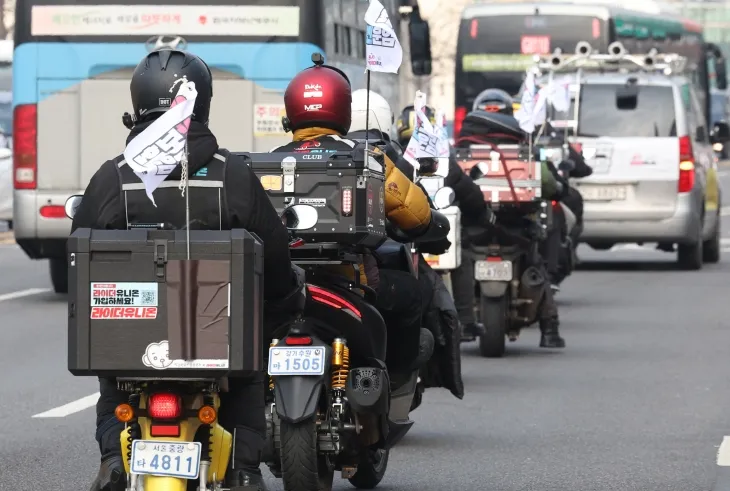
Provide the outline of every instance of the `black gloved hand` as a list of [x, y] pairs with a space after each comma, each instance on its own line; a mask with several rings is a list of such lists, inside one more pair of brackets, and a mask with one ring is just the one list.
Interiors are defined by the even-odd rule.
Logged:
[[526, 219], [526, 223], [525, 230], [526, 234], [531, 240], [540, 242], [547, 238], [547, 231], [543, 228], [541, 224], [529, 219]]

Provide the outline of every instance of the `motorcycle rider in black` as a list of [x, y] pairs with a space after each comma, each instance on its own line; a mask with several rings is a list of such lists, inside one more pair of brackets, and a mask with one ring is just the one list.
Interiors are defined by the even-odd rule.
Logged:
[[[469, 255], [465, 237], [462, 236], [462, 265], [451, 273], [454, 295], [454, 300], [462, 328], [462, 341], [472, 341], [485, 332], [484, 326], [476, 321], [474, 314], [474, 267], [473, 260]], [[448, 174], [444, 181], [444, 185], [450, 187], [454, 190], [456, 202], [461, 212], [462, 226], [468, 226], [486, 223], [493, 221], [491, 211], [485, 204], [482, 192], [476, 184], [465, 174], [456, 161], [454, 149], [452, 147], [449, 162]], [[414, 106], [410, 105], [404, 108], [397, 120], [396, 125], [398, 136], [398, 143], [405, 148], [410, 140], [415, 127], [416, 117]], [[432, 124], [436, 124], [436, 112], [428, 105], [423, 108], [426, 115]], [[465, 291], [470, 288], [470, 293]]]
[[[419, 406], [424, 387], [443, 387], [449, 389], [455, 397], [461, 399], [464, 393], [461, 372], [461, 360], [459, 348], [460, 335], [457, 317], [453, 302], [441, 279], [421, 257], [418, 266], [418, 281], [423, 302], [422, 336], [421, 343], [435, 343], [434, 353], [427, 366], [421, 369], [424, 379], [419, 384], [412, 408]], [[385, 98], [376, 92], [360, 89], [352, 93], [352, 115], [351, 130], [346, 137], [361, 141], [368, 137], [369, 145], [379, 146], [402, 173], [414, 182], [414, 168], [403, 156], [403, 150], [397, 142], [391, 140], [390, 133], [396, 119], [390, 105]], [[451, 246], [450, 242], [445, 238], [441, 241], [432, 242], [420, 245], [421, 252], [432, 252], [440, 255]]]
[[[498, 113], [513, 116], [513, 100], [505, 91], [498, 89], [488, 89], [478, 95], [474, 103], [475, 108], [467, 117], [458, 138], [465, 138], [472, 137], [493, 140], [499, 140], [499, 135], [495, 134], [493, 139], [490, 135], [484, 133], [484, 129], [478, 125], [466, 124], [472, 115], [477, 116], [480, 113]], [[559, 333], [559, 323], [558, 310], [554, 300], [552, 288], [547, 287], [539, 313], [541, 336], [540, 347], [549, 348], [565, 348], [565, 342]], [[469, 301], [473, 302], [474, 297], [474, 278], [472, 270], [471, 275], [464, 275], [463, 282], [459, 288], [460, 295], [470, 296]], [[533, 230], [537, 228], [532, 226], [530, 230], [526, 230], [527, 234], [532, 236], [536, 240], [542, 240]], [[536, 267], [543, 269], [546, 277], [548, 277], [544, 262], [542, 260]], [[470, 256], [468, 252], [462, 256], [462, 266], [464, 265], [464, 256]], [[456, 284], [454, 284], [455, 295], [457, 290]], [[475, 116], [474, 120], [479, 120]]]
[[[274, 312], [280, 315], [294, 314], [302, 309], [304, 301], [302, 282], [293, 268], [289, 258], [288, 233], [258, 180], [244, 160], [219, 147], [216, 138], [207, 127], [212, 95], [212, 75], [206, 63], [196, 55], [183, 51], [162, 49], [148, 54], [135, 69], [130, 86], [134, 115], [125, 114], [123, 121], [130, 130], [127, 143], [141, 133], [169, 108], [170, 92], [176, 80], [184, 77], [194, 83], [198, 93], [187, 137], [190, 222], [186, 225], [185, 200], [177, 186], [161, 187], [154, 191], [156, 207], [147, 197], [141, 182], [121, 155], [103, 163], [91, 180], [73, 219], [72, 230], [80, 228], [125, 230], [134, 225], [163, 223], [169, 229], [223, 230], [242, 228], [258, 235], [264, 243], [266, 325]], [[229, 391], [221, 394], [220, 422], [234, 437], [234, 450], [225, 484], [233, 490], [247, 482], [266, 490], [259, 468], [266, 430], [264, 406], [265, 396], [264, 377], [262, 373], [250, 378], [229, 379]], [[115, 418], [115, 406], [128, 400], [128, 394], [118, 390], [116, 379], [100, 378], [100, 399], [97, 404], [96, 438], [101, 451], [101, 467], [90, 491], [123, 491], [127, 483], [121, 455], [120, 433], [124, 425]], [[164, 182], [179, 182], [182, 177], [178, 166]]]
[[[350, 151], [361, 143], [346, 138], [352, 123], [351, 105], [352, 101], [351, 84], [342, 70], [324, 64], [322, 59], [314, 57], [315, 65], [297, 74], [289, 84], [284, 97], [286, 116], [283, 121], [285, 129], [293, 132], [293, 142], [271, 151], [300, 153]], [[377, 260], [370, 254], [365, 254], [363, 265], [359, 272], [360, 283], [374, 289], [377, 294], [376, 308], [380, 311], [388, 327], [387, 363], [392, 382], [398, 386], [398, 374], [408, 373], [426, 361], [421, 354], [420, 345], [423, 302], [417, 279], [405, 271], [378, 268]], [[385, 160], [385, 213], [389, 220], [411, 236], [416, 237], [426, 232], [431, 225], [431, 213], [427, 198], [421, 189], [409, 181], [386, 155]], [[353, 279], [353, 268], [346, 266], [329, 266], [331, 272]], [[307, 87], [319, 86], [313, 97]], [[373, 146], [374, 151], [381, 151]]]

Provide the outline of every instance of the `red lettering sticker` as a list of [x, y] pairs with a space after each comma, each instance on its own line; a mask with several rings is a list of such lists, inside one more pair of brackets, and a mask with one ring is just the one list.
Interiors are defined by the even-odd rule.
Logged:
[[550, 36], [523, 36], [521, 38], [521, 50], [522, 54], [550, 54]]
[[156, 307], [107, 307], [97, 306], [91, 308], [90, 319], [156, 319], [158, 308]]

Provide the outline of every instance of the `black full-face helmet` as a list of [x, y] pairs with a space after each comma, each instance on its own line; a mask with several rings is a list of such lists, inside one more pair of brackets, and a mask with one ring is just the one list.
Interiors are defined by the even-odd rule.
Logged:
[[193, 121], [207, 124], [209, 117], [211, 101], [213, 93], [211, 72], [208, 66], [200, 57], [185, 51], [163, 48], [149, 53], [136, 67], [132, 76], [130, 87], [131, 96], [135, 120], [142, 121], [157, 113], [162, 113], [167, 111], [179, 88], [181, 78], [194, 83], [197, 95], [192, 117]]
[[513, 98], [505, 91], [500, 89], [492, 88], [483, 91], [476, 97], [472, 108], [473, 111], [478, 110], [495, 113], [499, 113], [507, 115], [513, 115]]

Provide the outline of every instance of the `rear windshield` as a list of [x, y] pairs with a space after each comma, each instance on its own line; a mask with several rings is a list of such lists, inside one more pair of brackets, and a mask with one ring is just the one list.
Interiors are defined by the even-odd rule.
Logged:
[[677, 135], [673, 93], [671, 87], [645, 86], [638, 86], [638, 95], [635, 107], [627, 109], [617, 107], [616, 92], [622, 86], [614, 84], [591, 84], [582, 86], [581, 90], [578, 125], [578, 136], [595, 137], [671, 137]]

